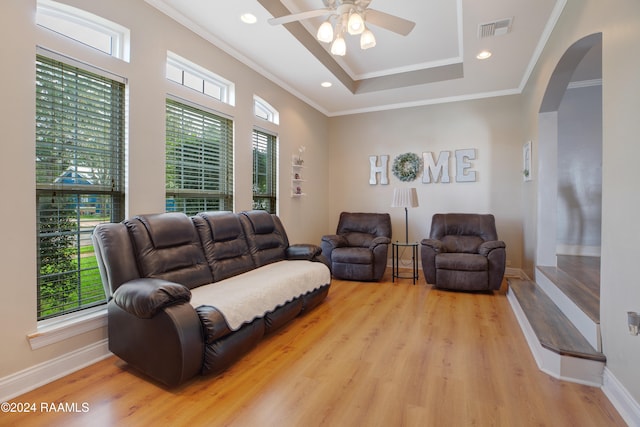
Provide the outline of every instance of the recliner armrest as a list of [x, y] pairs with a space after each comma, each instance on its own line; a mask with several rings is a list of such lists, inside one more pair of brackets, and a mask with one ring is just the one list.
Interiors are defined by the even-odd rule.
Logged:
[[375, 237], [371, 242], [369, 246], [369, 249], [373, 249], [377, 246], [383, 244], [389, 244], [391, 241], [391, 239], [387, 237], [381, 236], [377, 237]]
[[439, 240], [433, 239], [424, 239], [421, 241], [421, 245], [426, 246], [430, 248], [435, 252], [437, 253], [446, 252], [446, 250], [443, 243]]
[[287, 247], [286, 252], [286, 258], [289, 260], [312, 260], [321, 253], [321, 249], [319, 246], [312, 244], [294, 244]]
[[191, 298], [191, 292], [186, 286], [176, 283], [160, 279], [148, 278], [141, 278], [132, 280], [122, 285], [114, 292], [113, 297], [114, 302], [121, 308], [129, 313], [134, 315], [139, 318], [149, 319], [153, 317], [160, 311], [166, 307], [181, 303], [188, 303]]
[[502, 241], [497, 240], [495, 241], [487, 241], [481, 244], [478, 249], [478, 253], [484, 256], [488, 256], [488, 255], [492, 250], [500, 248], [505, 248], [506, 246], [504, 242]]
[[332, 248], [343, 247], [348, 245], [348, 243], [345, 237], [340, 235], [325, 235], [323, 236], [322, 237], [322, 242], [325, 242], [329, 244]]

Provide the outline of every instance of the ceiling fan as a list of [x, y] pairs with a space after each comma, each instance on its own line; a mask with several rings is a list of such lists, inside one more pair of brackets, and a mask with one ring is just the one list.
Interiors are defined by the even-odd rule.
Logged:
[[344, 39], [344, 32], [353, 35], [360, 35], [360, 46], [363, 50], [376, 46], [376, 39], [366, 24], [374, 25], [404, 36], [409, 35], [416, 23], [369, 7], [372, 0], [323, 0], [324, 8], [286, 15], [268, 20], [271, 25], [280, 25], [292, 22], [328, 15], [325, 21], [320, 25], [316, 37], [320, 42], [331, 43], [331, 54], [342, 56], [346, 54], [346, 45]]

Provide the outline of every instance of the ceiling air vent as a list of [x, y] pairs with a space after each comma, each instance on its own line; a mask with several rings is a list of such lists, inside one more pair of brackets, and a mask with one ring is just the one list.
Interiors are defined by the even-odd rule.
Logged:
[[478, 25], [478, 37], [483, 38], [497, 36], [506, 34], [510, 32], [512, 24], [513, 18], [508, 18], [486, 23]]

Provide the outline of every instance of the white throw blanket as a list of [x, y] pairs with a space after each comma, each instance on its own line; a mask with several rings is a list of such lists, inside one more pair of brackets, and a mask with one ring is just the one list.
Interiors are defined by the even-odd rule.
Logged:
[[192, 296], [190, 303], [195, 308], [202, 305], [213, 306], [222, 313], [230, 329], [237, 330], [243, 325], [290, 301], [297, 297], [314, 290], [330, 282], [330, 271], [324, 263], [299, 260], [292, 260], [273, 263], [221, 281], [199, 287], [191, 290]]

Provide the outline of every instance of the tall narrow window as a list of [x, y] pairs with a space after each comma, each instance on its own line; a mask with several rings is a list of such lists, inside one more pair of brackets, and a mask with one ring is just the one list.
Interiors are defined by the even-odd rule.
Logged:
[[166, 210], [183, 212], [189, 215], [205, 211], [233, 210], [233, 124], [232, 120], [168, 99], [166, 105]]
[[96, 224], [123, 220], [124, 209], [124, 182], [125, 82], [113, 80], [73, 66], [38, 55], [36, 61], [36, 186], [38, 253], [38, 295], [37, 314], [39, 321], [105, 303], [105, 297], [90, 237]]
[[277, 171], [277, 140], [276, 136], [257, 130], [253, 130], [253, 208], [256, 209], [266, 210], [270, 213], [276, 213], [277, 185], [276, 181]]

